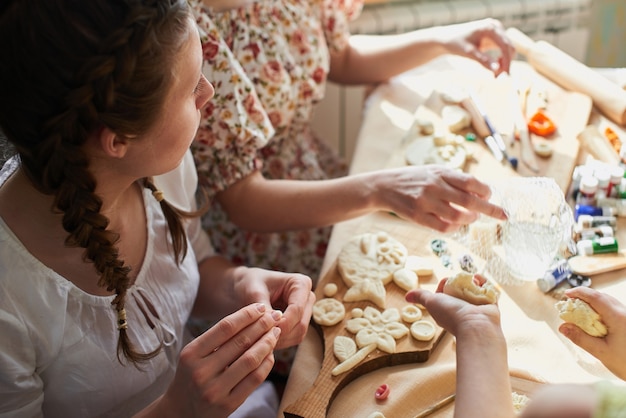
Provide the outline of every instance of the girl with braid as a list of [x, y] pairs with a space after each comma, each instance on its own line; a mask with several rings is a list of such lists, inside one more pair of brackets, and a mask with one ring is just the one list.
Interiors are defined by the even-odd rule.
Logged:
[[[199, 34], [184, 0], [0, 0], [0, 85], [0, 129], [17, 153], [6, 162], [0, 174], [0, 416], [23, 417], [157, 416], [180, 417], [245, 417], [247, 407], [255, 417], [276, 416], [276, 394], [263, 383], [274, 364], [273, 350], [298, 344], [305, 334], [314, 300], [309, 277], [235, 265], [213, 253], [207, 234], [202, 230], [195, 202], [197, 175], [189, 149], [200, 121], [200, 110], [214, 94], [213, 87], [201, 73], [202, 55]], [[187, 345], [184, 327], [191, 314], [217, 323]]]

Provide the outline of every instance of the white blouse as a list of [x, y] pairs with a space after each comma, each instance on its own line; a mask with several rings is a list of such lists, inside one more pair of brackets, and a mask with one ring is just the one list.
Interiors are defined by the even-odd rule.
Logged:
[[[141, 371], [131, 364], [124, 366], [118, 362], [116, 348], [119, 332], [116, 325], [116, 313], [111, 303], [113, 296], [101, 297], [86, 293], [33, 257], [0, 218], [0, 417], [58, 417], [129, 416], [143, 408], [164, 392], [173, 377], [183, 341], [184, 328], [196, 296], [199, 282], [198, 262], [214, 253], [198, 218], [186, 224], [190, 249], [180, 266], [176, 265], [168, 244], [171, 240], [163, 214], [158, 203], [146, 188], [144, 195], [148, 234], [147, 252], [135, 283], [128, 291], [126, 306], [130, 338], [139, 351], [148, 352], [156, 348], [160, 340], [165, 345], [160, 354], [143, 365]], [[167, 199], [182, 208], [193, 209], [197, 179], [192, 159], [189, 152], [180, 167], [155, 181]], [[20, 164], [13, 158], [0, 171], [0, 187]]]

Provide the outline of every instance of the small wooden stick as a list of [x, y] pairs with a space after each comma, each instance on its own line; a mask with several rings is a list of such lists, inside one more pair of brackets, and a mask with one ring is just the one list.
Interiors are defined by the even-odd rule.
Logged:
[[431, 415], [437, 411], [441, 409], [450, 403], [456, 398], [454, 393], [442, 399], [433, 405], [424, 410], [413, 418], [423, 418]]

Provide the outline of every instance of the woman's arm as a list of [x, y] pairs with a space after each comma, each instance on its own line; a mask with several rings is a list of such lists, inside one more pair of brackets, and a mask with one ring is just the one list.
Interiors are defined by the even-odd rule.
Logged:
[[[387, 35], [352, 35], [347, 48], [331, 54], [331, 67], [328, 79], [343, 84], [359, 84], [383, 82], [394, 76], [423, 64], [443, 54], [455, 54], [473, 59], [497, 74], [509, 71], [510, 63], [515, 53], [514, 47], [508, 39], [503, 26], [499, 21], [489, 18], [470, 22], [422, 29], [401, 34]], [[498, 48], [501, 54], [497, 67], [492, 69], [493, 58], [480, 48], [483, 42]]]
[[448, 232], [477, 219], [479, 212], [501, 219], [505, 218], [502, 209], [489, 203], [490, 191], [489, 187], [472, 176], [439, 166], [433, 166], [407, 167], [377, 171], [323, 181], [266, 180], [258, 171], [234, 184], [216, 196], [234, 223], [244, 229], [257, 232], [272, 232], [330, 225], [378, 210], [392, 212], [403, 218], [440, 231]]

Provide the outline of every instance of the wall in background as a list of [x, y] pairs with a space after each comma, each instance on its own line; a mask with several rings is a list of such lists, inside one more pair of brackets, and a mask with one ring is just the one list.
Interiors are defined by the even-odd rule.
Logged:
[[591, 9], [589, 26], [590, 28], [590, 34], [586, 61], [588, 65], [595, 67], [626, 67], [626, 1], [622, 0], [594, 0]]

